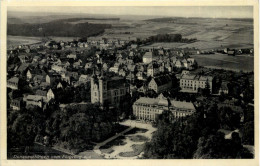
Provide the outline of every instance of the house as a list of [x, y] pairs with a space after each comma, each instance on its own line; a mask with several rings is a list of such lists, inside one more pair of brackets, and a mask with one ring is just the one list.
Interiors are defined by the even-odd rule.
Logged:
[[7, 81], [7, 87], [12, 89], [15, 90], [19, 89], [19, 78], [17, 77], [13, 77], [8, 80]]
[[49, 89], [47, 93], [47, 102], [51, 101], [50, 100], [55, 98], [55, 96], [52, 90], [53, 89]]
[[146, 75], [142, 72], [140, 71], [136, 73], [136, 76], [138, 80], [146, 80]]
[[28, 81], [32, 79], [33, 77], [33, 75], [31, 71], [29, 69], [26, 74], [27, 80]]
[[74, 62], [73, 64], [73, 68], [78, 69], [81, 67], [81, 63], [79, 62]]
[[84, 74], [80, 75], [79, 79], [79, 83], [81, 84], [84, 83], [92, 81], [91, 80], [91, 76], [89, 75], [82, 75]]
[[21, 108], [22, 102], [22, 98], [15, 98], [17, 99], [13, 99], [11, 102], [10, 107], [14, 110], [20, 110]]
[[36, 90], [35, 95], [42, 96], [42, 97], [46, 97], [47, 95], [47, 91], [40, 90]]
[[140, 97], [133, 105], [133, 113], [138, 120], [142, 120], [155, 121], [157, 117], [165, 111], [170, 111], [171, 115], [176, 119], [182, 118], [188, 116], [189, 116], [196, 112], [196, 110], [192, 102], [179, 101], [171, 100], [173, 99], [168, 100], [164, 97], [161, 95], [157, 98]]
[[39, 62], [41, 60], [40, 56], [34, 56], [33, 61], [34, 62]]
[[219, 90], [219, 93], [218, 94], [224, 93], [222, 94], [228, 94], [229, 90], [228, 89], [227, 83], [228, 84], [227, 82], [223, 82], [222, 81], [221, 86]]
[[52, 85], [55, 81], [55, 77], [53, 77], [53, 76], [49, 74], [48, 76], [47, 74], [45, 80], [46, 82], [47, 83], [50, 85]]
[[85, 64], [85, 69], [91, 69], [93, 67], [93, 63], [91, 62], [89, 62]]
[[43, 105], [46, 100], [46, 97], [41, 96], [37, 95], [27, 95], [29, 96], [24, 96], [23, 100], [26, 102], [26, 107], [33, 106], [37, 106], [41, 108], [43, 108]]
[[226, 54], [233, 56], [235, 56], [235, 51], [234, 50], [230, 50], [226, 52], [228, 53]]
[[150, 76], [153, 76], [151, 77], [158, 75], [160, 71], [159, 70], [159, 65], [155, 63], [150, 63], [147, 68], [147, 74], [148, 78]]
[[148, 84], [148, 89], [154, 90], [156, 93], [160, 93], [164, 92], [164, 91], [169, 89], [172, 88], [172, 80], [170, 75], [160, 75], [162, 76], [157, 76], [151, 79], [149, 83]]
[[57, 89], [61, 88], [62, 90], [63, 88], [63, 86], [60, 81], [57, 86]]
[[66, 72], [66, 68], [56, 65], [53, 64], [51, 67], [51, 71], [52, 70], [58, 73], [62, 73]]
[[152, 62], [153, 60], [153, 52], [146, 52], [143, 56], [143, 63], [146, 63], [147, 64]]
[[29, 59], [27, 55], [19, 55], [18, 58], [20, 59], [21, 63], [25, 63], [29, 61]]
[[211, 94], [212, 93], [213, 85], [213, 77], [209, 76], [204, 76], [189, 74], [185, 74], [181, 76], [180, 81], [180, 86], [182, 90], [180, 91], [185, 92], [196, 93], [200, 90], [198, 89], [204, 89], [208, 86], [209, 90], [210, 89]]
[[42, 75], [35, 75], [33, 79], [34, 84], [41, 84], [41, 82], [44, 82], [44, 78], [46, 78]]
[[120, 69], [118, 74], [121, 76], [125, 77], [127, 73], [126, 73], [125, 69]]
[[22, 74], [26, 74], [24, 73], [28, 70], [29, 66], [29, 63], [25, 63], [21, 64], [17, 69], [17, 72]]
[[180, 68], [184, 67], [183, 66], [183, 64], [180, 60], [176, 60], [175, 65], [175, 67]]
[[111, 72], [118, 73], [119, 71], [119, 66], [112, 66], [114, 67], [110, 67], [109, 70]]
[[72, 54], [68, 54], [67, 57], [67, 58], [72, 59], [74, 59], [74, 61], [77, 57], [78, 56], [74, 53], [70, 53]]

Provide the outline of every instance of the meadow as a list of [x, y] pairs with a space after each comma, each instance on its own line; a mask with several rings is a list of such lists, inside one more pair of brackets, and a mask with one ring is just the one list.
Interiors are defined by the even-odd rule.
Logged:
[[28, 45], [38, 43], [42, 41], [41, 37], [32, 37], [18, 36], [14, 36], [8, 35], [7, 38], [7, 48], [11, 46], [26, 45]]
[[200, 66], [208, 67], [209, 68], [224, 69], [228, 70], [239, 71], [241, 70], [247, 72], [254, 71], [254, 57], [252, 56], [229, 56], [226, 54], [211, 54], [207, 55], [191, 55], [192, 59], [193, 58], [197, 61]]

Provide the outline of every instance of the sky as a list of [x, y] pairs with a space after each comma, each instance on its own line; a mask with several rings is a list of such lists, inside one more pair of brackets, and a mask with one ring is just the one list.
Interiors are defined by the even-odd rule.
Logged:
[[253, 7], [249, 6], [201, 6], [203, 7], [197, 6], [149, 6], [145, 7], [129, 6], [106, 6], [76, 7], [60, 6], [56, 7], [52, 6], [52, 7], [48, 6], [44, 7], [45, 6], [37, 7], [23, 7], [21, 6], [17, 7], [13, 6], [9, 6], [7, 11], [25, 12], [50, 13], [71, 13], [80, 14], [78, 13], [85, 14], [96, 14], [127, 15], [160, 16], [184, 17], [199, 17], [222, 18], [253, 18]]

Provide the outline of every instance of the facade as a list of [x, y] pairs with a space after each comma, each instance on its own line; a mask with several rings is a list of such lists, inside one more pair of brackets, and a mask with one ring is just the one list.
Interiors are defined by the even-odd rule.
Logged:
[[17, 98], [13, 100], [12, 101], [10, 105], [10, 107], [14, 110], [20, 110], [21, 109], [21, 105], [22, 99], [21, 98]]
[[49, 89], [47, 93], [47, 102], [51, 101], [50, 100], [55, 98], [55, 96], [52, 90], [53, 89]]
[[7, 81], [7, 87], [12, 89], [15, 90], [19, 89], [18, 85], [19, 83], [19, 78], [17, 77], [13, 77]]
[[29, 105], [36, 106], [37, 106], [41, 108], [43, 107], [43, 102], [47, 101], [46, 100], [46, 97], [41, 96], [37, 95], [29, 95], [23, 98], [23, 99], [26, 103], [26, 107], [31, 106]]
[[146, 63], [147, 64], [153, 61], [153, 52], [146, 52], [143, 56], [143, 63]]
[[169, 101], [161, 95], [157, 98], [152, 98], [142, 97], [136, 101], [133, 105], [133, 113], [136, 117], [138, 120], [142, 120], [155, 121], [157, 116], [168, 110], [172, 113], [175, 118], [181, 118], [190, 115], [192, 115], [196, 110], [193, 104], [189, 102], [170, 100]]
[[99, 76], [93, 75], [91, 79], [91, 103], [98, 103], [103, 104], [107, 102], [110, 105], [115, 105], [119, 103], [121, 98], [123, 98], [126, 94], [130, 92], [130, 86], [128, 85], [123, 77], [115, 77], [105, 78], [101, 76]]
[[149, 64], [147, 70], [147, 75], [148, 77], [151, 76], [153, 77], [154, 76], [158, 74], [159, 74], [160, 70], [159, 69], [159, 65], [157, 64]]
[[197, 93], [200, 88], [203, 89], [205, 89], [207, 85], [208, 84], [210, 91], [212, 94], [213, 78], [214, 77], [208, 76], [203, 76], [188, 74], [184, 74], [180, 79], [180, 86], [183, 92], [186, 92]]

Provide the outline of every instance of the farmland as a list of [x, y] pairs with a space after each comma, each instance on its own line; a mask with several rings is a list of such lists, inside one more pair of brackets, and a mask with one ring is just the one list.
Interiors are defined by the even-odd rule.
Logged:
[[11, 35], [7, 36], [7, 47], [13, 46], [24, 45], [28, 45], [41, 42], [41, 38], [39, 37], [33, 37], [17, 36], [9, 36]]
[[224, 69], [238, 71], [242, 70], [245, 71], [253, 71], [254, 69], [254, 57], [250, 56], [229, 56], [226, 54], [213, 54], [209, 55], [192, 55], [191, 57], [195, 59], [201, 67], [202, 66], [210, 68]]

